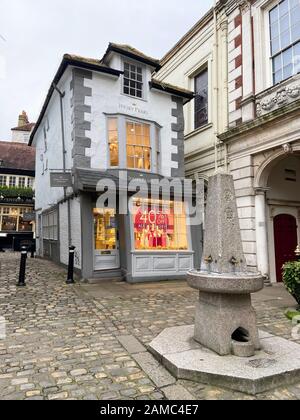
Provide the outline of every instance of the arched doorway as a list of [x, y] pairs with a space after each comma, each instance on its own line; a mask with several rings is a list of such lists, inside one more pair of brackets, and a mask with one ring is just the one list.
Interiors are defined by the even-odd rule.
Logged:
[[290, 261], [294, 261], [296, 258], [295, 254], [295, 250], [297, 246], [298, 239], [297, 238], [297, 222], [295, 217], [291, 215], [287, 214], [280, 214], [274, 218], [274, 238], [275, 250], [276, 272], [277, 282], [282, 282], [282, 267], [286, 262]]

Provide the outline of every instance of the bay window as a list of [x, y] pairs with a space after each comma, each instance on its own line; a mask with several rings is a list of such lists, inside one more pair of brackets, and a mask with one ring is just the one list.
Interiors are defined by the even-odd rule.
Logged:
[[139, 123], [126, 121], [126, 138], [127, 160], [127, 168], [132, 169], [151, 170], [151, 153], [150, 130], [150, 125]]
[[269, 12], [271, 53], [273, 69], [273, 83], [276, 84], [300, 72], [300, 4], [299, 0], [283, 0]]
[[143, 120], [134, 119], [121, 114], [107, 116], [107, 132], [108, 154], [108, 166], [111, 168], [120, 168], [155, 172], [160, 174], [161, 166], [161, 127], [157, 124], [153, 122], [146, 122]]
[[133, 216], [134, 234], [135, 250], [180, 251], [188, 250], [188, 239], [186, 214], [183, 203], [158, 200], [142, 199], [144, 200], [135, 200]]
[[110, 166], [113, 167], [118, 167], [119, 165], [119, 153], [118, 132], [118, 119], [116, 118], [109, 118], [108, 121], [108, 137], [110, 156]]

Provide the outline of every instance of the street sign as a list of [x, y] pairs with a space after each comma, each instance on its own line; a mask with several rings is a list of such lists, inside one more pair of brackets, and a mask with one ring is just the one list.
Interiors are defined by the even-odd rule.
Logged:
[[50, 184], [51, 188], [57, 188], [72, 187], [72, 174], [70, 173], [59, 173], [53, 172], [51, 173], [50, 174]]

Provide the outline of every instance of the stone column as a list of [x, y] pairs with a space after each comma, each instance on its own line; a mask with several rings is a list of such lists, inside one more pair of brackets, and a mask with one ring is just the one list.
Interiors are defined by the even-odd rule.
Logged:
[[266, 277], [267, 282], [269, 282], [270, 275], [269, 266], [268, 240], [267, 228], [266, 205], [266, 193], [267, 189], [261, 188], [256, 189], [255, 206], [256, 230], [257, 257], [257, 264], [259, 272]]
[[242, 111], [242, 115], [243, 123], [254, 119], [255, 115], [254, 98], [254, 86], [253, 51], [253, 43], [252, 24], [251, 5], [249, 1], [241, 1], [240, 8], [242, 16], [242, 55], [243, 77], [243, 88]]

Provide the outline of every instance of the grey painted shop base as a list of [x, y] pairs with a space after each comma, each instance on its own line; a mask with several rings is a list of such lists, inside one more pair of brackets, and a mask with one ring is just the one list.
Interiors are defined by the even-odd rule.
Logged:
[[230, 355], [226, 356], [221, 356], [197, 343], [194, 339], [194, 326], [179, 327], [169, 328], [162, 332], [157, 338], [153, 340], [149, 347], [150, 352], [178, 379], [190, 380], [202, 383], [231, 389], [237, 391], [254, 395], [282, 386], [290, 385], [300, 380], [300, 345], [264, 332], [260, 331], [261, 350], [256, 352], [254, 357], [243, 358]]

